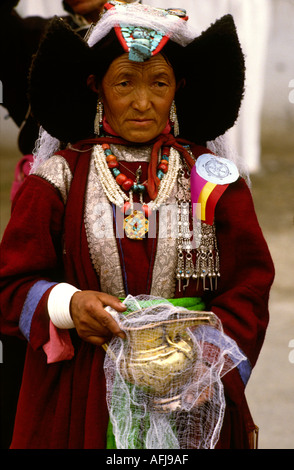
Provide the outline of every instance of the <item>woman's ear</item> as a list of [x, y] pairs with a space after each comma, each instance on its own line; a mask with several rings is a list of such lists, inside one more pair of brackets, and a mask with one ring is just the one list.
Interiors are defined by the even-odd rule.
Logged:
[[87, 79], [87, 85], [93, 92], [98, 94], [100, 90], [95, 75], [91, 74]]

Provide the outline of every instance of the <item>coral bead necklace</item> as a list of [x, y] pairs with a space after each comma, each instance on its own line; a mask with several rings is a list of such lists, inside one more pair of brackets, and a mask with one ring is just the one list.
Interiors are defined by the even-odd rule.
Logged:
[[[116, 156], [112, 152], [110, 148], [109, 144], [102, 144], [106, 159], [108, 168], [111, 170], [114, 177], [117, 183], [126, 191], [131, 190], [136, 193], [142, 193], [146, 190], [147, 182], [146, 180], [143, 184], [140, 183], [139, 178], [140, 175], [137, 171], [136, 176], [136, 180], [133, 180], [124, 175], [119, 169], [119, 163]], [[170, 149], [166, 147], [163, 151], [162, 157], [157, 169], [157, 177], [161, 180], [168, 169], [169, 157]]]
[[[95, 166], [102, 186], [109, 201], [122, 208], [123, 212], [129, 214], [124, 221], [124, 227], [127, 237], [135, 239], [142, 239], [144, 235], [148, 232], [148, 220], [144, 217], [150, 215], [150, 211], [155, 210], [167, 200], [175, 184], [179, 168], [179, 153], [174, 149], [164, 148], [162, 152], [162, 156], [157, 168], [157, 176], [161, 181], [159, 187], [158, 194], [154, 200], [145, 205], [143, 199], [148, 186], [148, 181], [140, 182], [141, 167], [138, 168], [134, 179], [126, 176], [119, 168], [120, 165], [116, 157], [112, 152], [109, 144], [103, 144], [94, 146], [93, 154]], [[138, 193], [142, 211], [134, 211], [133, 198], [133, 193]]]

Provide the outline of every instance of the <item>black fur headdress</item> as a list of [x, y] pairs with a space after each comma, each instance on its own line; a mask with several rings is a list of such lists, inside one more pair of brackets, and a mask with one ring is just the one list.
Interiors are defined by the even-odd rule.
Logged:
[[[93, 135], [93, 124], [96, 111], [97, 95], [87, 87], [87, 77], [92, 73], [102, 78], [113, 60], [126, 51], [119, 37], [117, 28], [113, 28], [95, 44], [91, 46], [68, 26], [62, 19], [56, 17], [52, 20], [33, 60], [29, 80], [29, 96], [33, 115], [47, 132], [63, 142], [74, 142]], [[187, 45], [183, 46], [171, 39], [162, 41], [161, 53], [165, 55], [173, 67], [177, 79], [183, 79], [183, 84], [177, 92], [175, 97], [181, 137], [200, 144], [224, 134], [226, 130], [233, 126], [237, 118], [244, 91], [245, 68], [243, 56], [232, 15], [225, 15]]]

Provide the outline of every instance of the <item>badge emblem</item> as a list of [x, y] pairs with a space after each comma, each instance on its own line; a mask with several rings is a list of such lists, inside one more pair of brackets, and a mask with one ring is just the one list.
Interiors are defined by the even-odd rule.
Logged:
[[203, 154], [199, 156], [196, 162], [196, 169], [198, 174], [205, 180], [215, 184], [223, 185], [231, 183], [237, 180], [239, 176], [238, 170], [235, 164], [230, 160], [211, 154]]

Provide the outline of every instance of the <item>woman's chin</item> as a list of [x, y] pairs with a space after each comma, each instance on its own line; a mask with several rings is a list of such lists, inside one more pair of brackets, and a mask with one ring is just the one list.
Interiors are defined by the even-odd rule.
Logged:
[[137, 143], [146, 143], [153, 140], [154, 139], [160, 135], [163, 129], [159, 128], [155, 130], [142, 126], [138, 126], [136, 127], [138, 128], [123, 132], [118, 132], [119, 135], [126, 140], [130, 142]]

